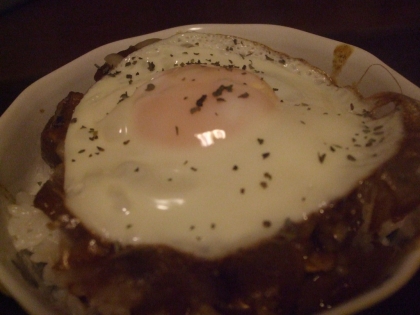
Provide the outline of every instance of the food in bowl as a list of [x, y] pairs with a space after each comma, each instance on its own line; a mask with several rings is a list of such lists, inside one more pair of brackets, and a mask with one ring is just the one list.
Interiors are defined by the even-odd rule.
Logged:
[[418, 236], [419, 179], [415, 171], [419, 166], [419, 149], [416, 138], [419, 127], [417, 101], [395, 93], [386, 93], [364, 98], [353, 88], [339, 87], [326, 74], [302, 60], [295, 59], [259, 44], [236, 37], [195, 33], [184, 33], [123, 53], [118, 64], [106, 64], [96, 75], [98, 82], [84, 94], [72, 92], [60, 104], [42, 134], [43, 157], [55, 172], [36, 195], [34, 205], [49, 216], [48, 228], [59, 236], [58, 257], [44, 269], [51, 284], [71, 293], [81, 313], [118, 314], [307, 314], [332, 308], [383, 282], [392, 272], [392, 267], [410, 247], [407, 243]]

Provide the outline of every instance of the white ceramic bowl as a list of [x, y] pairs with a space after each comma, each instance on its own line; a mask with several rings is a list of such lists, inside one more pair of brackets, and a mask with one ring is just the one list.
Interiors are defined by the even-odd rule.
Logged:
[[[125, 49], [130, 45], [151, 37], [165, 38], [182, 31], [195, 31], [233, 35], [260, 42], [276, 50], [284, 52], [294, 57], [302, 58], [328, 73], [332, 71], [333, 50], [339, 42], [297, 30], [273, 25], [193, 25], [178, 27], [116, 42], [97, 48], [44, 77], [30, 86], [17, 98], [0, 119], [0, 185], [6, 188], [12, 195], [22, 190], [32, 190], [36, 180], [35, 176], [43, 166], [40, 156], [40, 133], [48, 119], [53, 113], [57, 103], [71, 91], [85, 92], [94, 81], [95, 64], [102, 64], [104, 58], [107, 54]], [[354, 47], [353, 53], [338, 77], [338, 84], [349, 85], [358, 81], [369, 67], [359, 86], [360, 91], [366, 96], [382, 91], [400, 92], [400, 86], [403, 93], [416, 99], [420, 99], [420, 89], [397, 73], [368, 52]], [[17, 300], [28, 313], [36, 315], [52, 315], [56, 313], [46, 298], [39, 295], [37, 291], [24, 280], [12, 262], [15, 252], [5, 227], [4, 214], [0, 219], [0, 282], [9, 294]], [[420, 242], [413, 251], [408, 255], [392, 278], [374, 290], [355, 299], [333, 310], [333, 314], [349, 314], [368, 307], [384, 299], [403, 286], [417, 270], [420, 264]]]

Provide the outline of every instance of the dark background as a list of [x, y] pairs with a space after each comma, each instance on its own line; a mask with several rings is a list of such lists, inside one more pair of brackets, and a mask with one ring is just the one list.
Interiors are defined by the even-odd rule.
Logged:
[[[34, 81], [83, 54], [101, 45], [124, 38], [136, 36], [180, 25], [216, 23], [256, 23], [288, 26], [351, 44], [369, 51], [418, 86], [420, 85], [420, 0], [346, 0], [320, 0], [316, 1], [294, 0], [275, 0], [188, 1], [163, 1], [159, 0], [139, 1], [130, 0], [122, 1], [101, 0], [103, 1], [49, 0], [16, 1], [0, 0], [0, 114], [6, 109], [22, 90]], [[420, 272], [410, 283], [392, 297], [361, 314], [420, 314]], [[21, 315], [26, 314], [10, 299], [0, 295], [0, 315]]]

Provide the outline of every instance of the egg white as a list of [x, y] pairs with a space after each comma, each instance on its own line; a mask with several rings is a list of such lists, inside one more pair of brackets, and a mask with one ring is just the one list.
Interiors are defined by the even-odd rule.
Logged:
[[[313, 212], [348, 193], [355, 185], [396, 152], [403, 133], [402, 121], [398, 112], [378, 120], [372, 120], [363, 114], [370, 108], [353, 89], [335, 87], [325, 74], [304, 62], [273, 51], [267, 47], [242, 39], [226, 36], [195, 33], [179, 34], [146, 47], [129, 55], [110, 74], [92, 86], [76, 109], [66, 137], [65, 152], [65, 181], [66, 205], [90, 231], [102, 238], [125, 245], [150, 244], [163, 244], [200, 256], [212, 258], [221, 256], [274, 235], [286, 220], [304, 220]], [[134, 117], [143, 96], [157, 91], [159, 81], [177, 88], [177, 83], [167, 81], [171, 69], [189, 69], [192, 65], [202, 67], [204, 77], [209, 68], [238, 69], [268, 84], [274, 97], [268, 96], [274, 108], [267, 112], [258, 112], [245, 119], [245, 123], [232, 133], [221, 129], [206, 130], [202, 134], [211, 140], [209, 145], [176, 146], [161, 142], [138, 133]], [[171, 129], [175, 135], [183, 129], [174, 124]], [[192, 98], [190, 107], [196, 107], [197, 98]], [[146, 91], [148, 84], [154, 85], [155, 91]], [[249, 87], [249, 96], [255, 95], [255, 89]], [[187, 114], [197, 118], [201, 112]], [[210, 96], [208, 90], [201, 93]]]

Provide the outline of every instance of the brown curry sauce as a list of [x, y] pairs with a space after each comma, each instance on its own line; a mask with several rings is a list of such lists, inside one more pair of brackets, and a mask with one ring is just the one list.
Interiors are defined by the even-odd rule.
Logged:
[[59, 105], [55, 114], [44, 129], [41, 137], [43, 156], [47, 163], [55, 169], [52, 178], [44, 184], [35, 199], [35, 206], [43, 210], [53, 221], [52, 227], [62, 229], [67, 236], [62, 246], [62, 258], [56, 267], [58, 273], [65, 279], [70, 291], [89, 307], [99, 310], [122, 307], [134, 315], [161, 314], [181, 315], [190, 314], [251, 314], [308, 314], [329, 309], [372, 288], [387, 279], [392, 272], [392, 268], [404, 254], [409, 242], [397, 230], [386, 237], [387, 244], [379, 234], [382, 224], [387, 221], [398, 222], [420, 206], [420, 176], [417, 171], [420, 166], [420, 103], [398, 94], [386, 93], [371, 98], [379, 107], [393, 101], [403, 114], [406, 133], [398, 153], [355, 187], [351, 193], [310, 215], [307, 220], [300, 222], [286, 222], [284, 226], [275, 236], [250, 247], [241, 249], [223, 258], [212, 260], [207, 260], [163, 246], [122, 247], [108, 243], [92, 235], [65, 207], [63, 154], [61, 150], [72, 113], [84, 95], [72, 92]]

